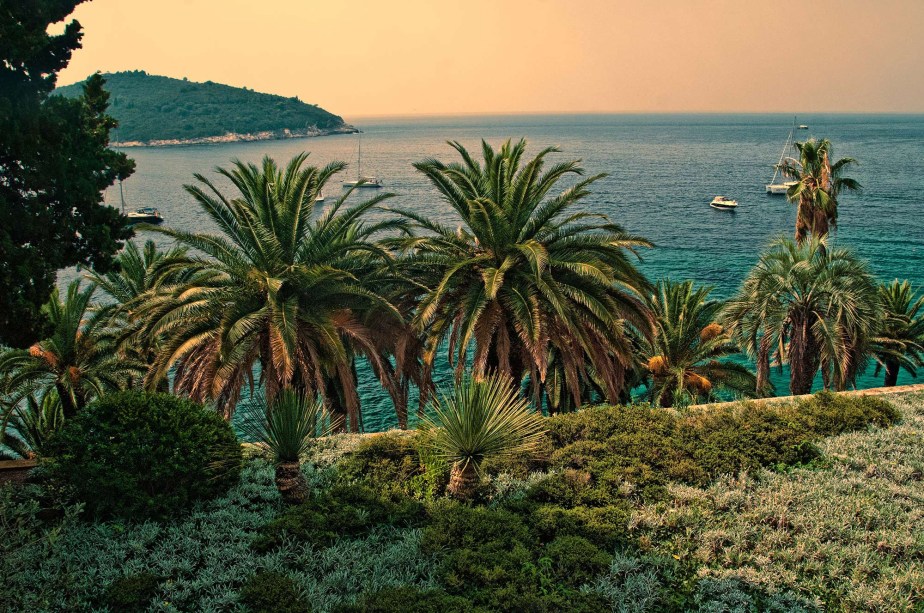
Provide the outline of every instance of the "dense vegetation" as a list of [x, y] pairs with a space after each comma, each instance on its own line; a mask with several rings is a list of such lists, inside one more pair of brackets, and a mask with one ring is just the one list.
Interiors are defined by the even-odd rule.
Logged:
[[[103, 74], [110, 94], [111, 114], [120, 122], [113, 139], [119, 142], [146, 142], [158, 140], [183, 140], [224, 135], [228, 133], [245, 134], [271, 132], [281, 135], [285, 130], [296, 132], [337, 130], [346, 127], [342, 118], [314, 105], [304, 103], [296, 97], [289, 98], [211, 82], [201, 83], [161, 76], [150, 75], [142, 70]], [[58, 88], [55, 93], [67, 97], [79, 95], [80, 84]]]
[[[875, 398], [826, 394], [794, 404], [740, 405], [681, 413], [643, 406], [595, 409], [552, 418], [545, 451], [534, 458], [508, 458], [487, 468], [484, 495], [476, 505], [444, 498], [449, 467], [426, 458], [426, 432], [318, 439], [302, 471], [313, 495], [302, 505], [284, 505], [274, 485], [272, 466], [259, 458], [247, 461], [239, 484], [223, 496], [169, 522], [81, 522], [79, 510], [59, 492], [51, 499], [41, 485], [0, 489], [0, 524], [5, 530], [0, 568], [6, 578], [0, 596], [10, 608], [36, 611], [101, 607], [164, 610], [228, 609], [306, 611], [709, 611], [732, 610], [806, 611], [913, 610], [924, 601], [924, 577], [917, 562], [922, 540], [920, 473], [924, 460], [915, 433], [924, 426], [921, 395], [896, 396], [896, 407]], [[421, 487], [421, 474], [440, 473], [432, 488]], [[591, 460], [573, 469], [578, 454]]]
[[132, 173], [135, 164], [124, 155], [108, 148], [110, 132], [117, 123], [108, 113], [109, 98], [100, 75], [91, 76], [85, 83], [72, 89], [71, 99], [51, 96], [59, 71], [66, 66], [74, 49], [79, 49], [82, 36], [80, 25], [73, 20], [65, 24], [60, 34], [48, 34], [51, 24], [62, 23], [82, 0], [0, 0], [0, 289], [0, 345], [25, 347], [43, 338], [48, 331], [48, 322], [42, 308], [54, 286], [57, 270], [75, 265], [94, 266], [103, 273], [113, 265], [112, 259], [132, 233], [117, 210], [103, 205], [103, 190]]

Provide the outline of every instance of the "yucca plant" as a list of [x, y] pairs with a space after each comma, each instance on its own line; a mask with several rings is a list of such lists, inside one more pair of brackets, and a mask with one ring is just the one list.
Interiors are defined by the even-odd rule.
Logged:
[[501, 459], [535, 451], [545, 431], [542, 415], [531, 410], [528, 403], [522, 399], [508, 377], [495, 373], [481, 379], [467, 378], [456, 384], [452, 392], [433, 403], [433, 416], [424, 419], [425, 427], [433, 428], [432, 444], [437, 452], [451, 467], [450, 480], [447, 489], [449, 495], [462, 500], [471, 500], [477, 489], [481, 475], [480, 465], [487, 458]]
[[268, 403], [261, 393], [251, 401], [251, 414], [243, 421], [242, 429], [247, 437], [267, 451], [275, 465], [275, 483], [284, 501], [289, 504], [298, 504], [304, 501], [308, 494], [307, 483], [301, 471], [301, 457], [308, 452], [313, 439], [326, 435], [329, 431], [329, 421], [322, 402], [291, 390], [283, 390]]

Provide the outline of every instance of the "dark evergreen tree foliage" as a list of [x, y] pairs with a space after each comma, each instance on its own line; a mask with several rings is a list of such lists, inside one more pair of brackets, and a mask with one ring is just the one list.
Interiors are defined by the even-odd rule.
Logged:
[[57, 269], [80, 264], [104, 271], [112, 266], [113, 256], [131, 234], [118, 210], [102, 205], [102, 190], [132, 173], [135, 164], [124, 155], [108, 148], [110, 132], [117, 122], [106, 114], [108, 98], [101, 75], [92, 75], [83, 86], [83, 94], [75, 100], [52, 96], [58, 72], [66, 66], [73, 50], [80, 48], [81, 26], [75, 19], [68, 23], [61, 34], [47, 34], [48, 25], [62, 21], [84, 0], [0, 0], [0, 345], [25, 346], [42, 337], [46, 322], [41, 310], [54, 285]]

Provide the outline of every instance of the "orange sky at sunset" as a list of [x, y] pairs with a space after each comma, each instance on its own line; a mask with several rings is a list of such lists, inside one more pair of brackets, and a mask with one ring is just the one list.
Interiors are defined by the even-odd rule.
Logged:
[[74, 15], [85, 28], [84, 43], [58, 81], [61, 85], [81, 80], [92, 72], [142, 69], [150, 73], [201, 81], [208, 80], [301, 98], [344, 116], [540, 112], [924, 112], [924, 0], [808, 0], [798, 3], [739, 0], [468, 0], [460, 1], [294, 0], [94, 0], [79, 7]]

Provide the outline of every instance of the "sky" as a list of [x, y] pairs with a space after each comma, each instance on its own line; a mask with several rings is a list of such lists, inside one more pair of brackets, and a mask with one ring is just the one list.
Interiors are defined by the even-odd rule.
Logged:
[[96, 71], [136, 70], [195, 81], [208, 80], [288, 96], [296, 96], [345, 117], [484, 113], [833, 112], [924, 112], [924, 0], [803, 0], [799, 3], [755, 0], [393, 0], [91, 0], [72, 13], [84, 27], [83, 45], [59, 77], [59, 85], [80, 81]]

